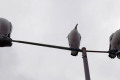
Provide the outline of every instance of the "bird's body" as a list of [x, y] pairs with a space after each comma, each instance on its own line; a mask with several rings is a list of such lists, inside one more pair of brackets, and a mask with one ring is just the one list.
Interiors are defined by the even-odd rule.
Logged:
[[[68, 36], [68, 40], [70, 48], [80, 49], [79, 48], [80, 44], [81, 36], [77, 29], [77, 24], [76, 27], [70, 32]], [[71, 51], [71, 55], [76, 56], [78, 55], [78, 51]]]
[[110, 36], [110, 41], [109, 54], [110, 59], [111, 58], [115, 58], [117, 54], [118, 59], [120, 56], [119, 57], [120, 51], [120, 29], [118, 30]]
[[8, 47], [12, 46], [12, 39], [10, 38], [12, 27], [11, 22], [10, 22], [7, 20], [3, 18], [0, 18], [0, 47], [5, 47], [10, 46]]
[[1, 36], [5, 36], [10, 37], [11, 32], [12, 28], [12, 27], [11, 23], [7, 20], [3, 18], [0, 18], [0, 34]]

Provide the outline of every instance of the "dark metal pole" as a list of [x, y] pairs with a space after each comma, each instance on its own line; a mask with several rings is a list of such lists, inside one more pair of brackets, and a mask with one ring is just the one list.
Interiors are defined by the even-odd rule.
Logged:
[[82, 49], [82, 56], [84, 65], [84, 69], [85, 75], [86, 80], [90, 80], [90, 76], [88, 63], [86, 51], [86, 48], [84, 46]]

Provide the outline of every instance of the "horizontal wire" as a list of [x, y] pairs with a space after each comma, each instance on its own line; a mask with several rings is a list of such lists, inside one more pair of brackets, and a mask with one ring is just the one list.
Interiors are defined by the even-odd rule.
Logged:
[[90, 50], [86, 50], [86, 52], [92, 52], [103, 53], [109, 53], [109, 51], [96, 51]]
[[[81, 49], [77, 49], [66, 47], [53, 45], [46, 44], [38, 43], [31, 42], [23, 41], [15, 40], [11, 40], [14, 42], [26, 44], [29, 44], [34, 45], [47, 47], [61, 49], [65, 50], [69, 50], [81, 52], [83, 51]], [[99, 53], [109, 53], [109, 51], [98, 51], [90, 50], [86, 50], [86, 52], [90, 52]]]

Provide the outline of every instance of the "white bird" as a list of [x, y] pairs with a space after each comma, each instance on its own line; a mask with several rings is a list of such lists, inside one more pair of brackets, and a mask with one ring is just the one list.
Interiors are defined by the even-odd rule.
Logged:
[[[78, 24], [77, 24], [74, 29], [70, 32], [68, 36], [68, 40], [70, 48], [72, 48], [79, 49], [81, 38], [81, 36], [77, 29]], [[78, 51], [71, 51], [71, 55], [73, 56], [77, 56], [78, 55]]]
[[0, 18], [0, 35], [3, 36], [10, 37], [11, 32], [12, 28], [11, 22], [10, 22], [7, 20], [3, 18]]
[[110, 40], [109, 53], [109, 57], [111, 58], [115, 58], [117, 56], [120, 60], [120, 29], [118, 30], [110, 36]]
[[3, 18], [0, 18], [0, 47], [6, 47], [10, 46], [8, 47], [12, 46], [12, 39], [10, 38], [12, 27], [11, 22], [10, 22], [7, 20]]

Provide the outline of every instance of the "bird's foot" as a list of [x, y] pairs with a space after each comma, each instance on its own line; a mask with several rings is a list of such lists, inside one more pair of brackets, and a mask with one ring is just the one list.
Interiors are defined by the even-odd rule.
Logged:
[[117, 58], [120, 59], [120, 51], [118, 51], [117, 54]]
[[114, 59], [116, 56], [116, 54], [111, 53], [113, 54], [109, 53], [109, 57], [112, 59]]

